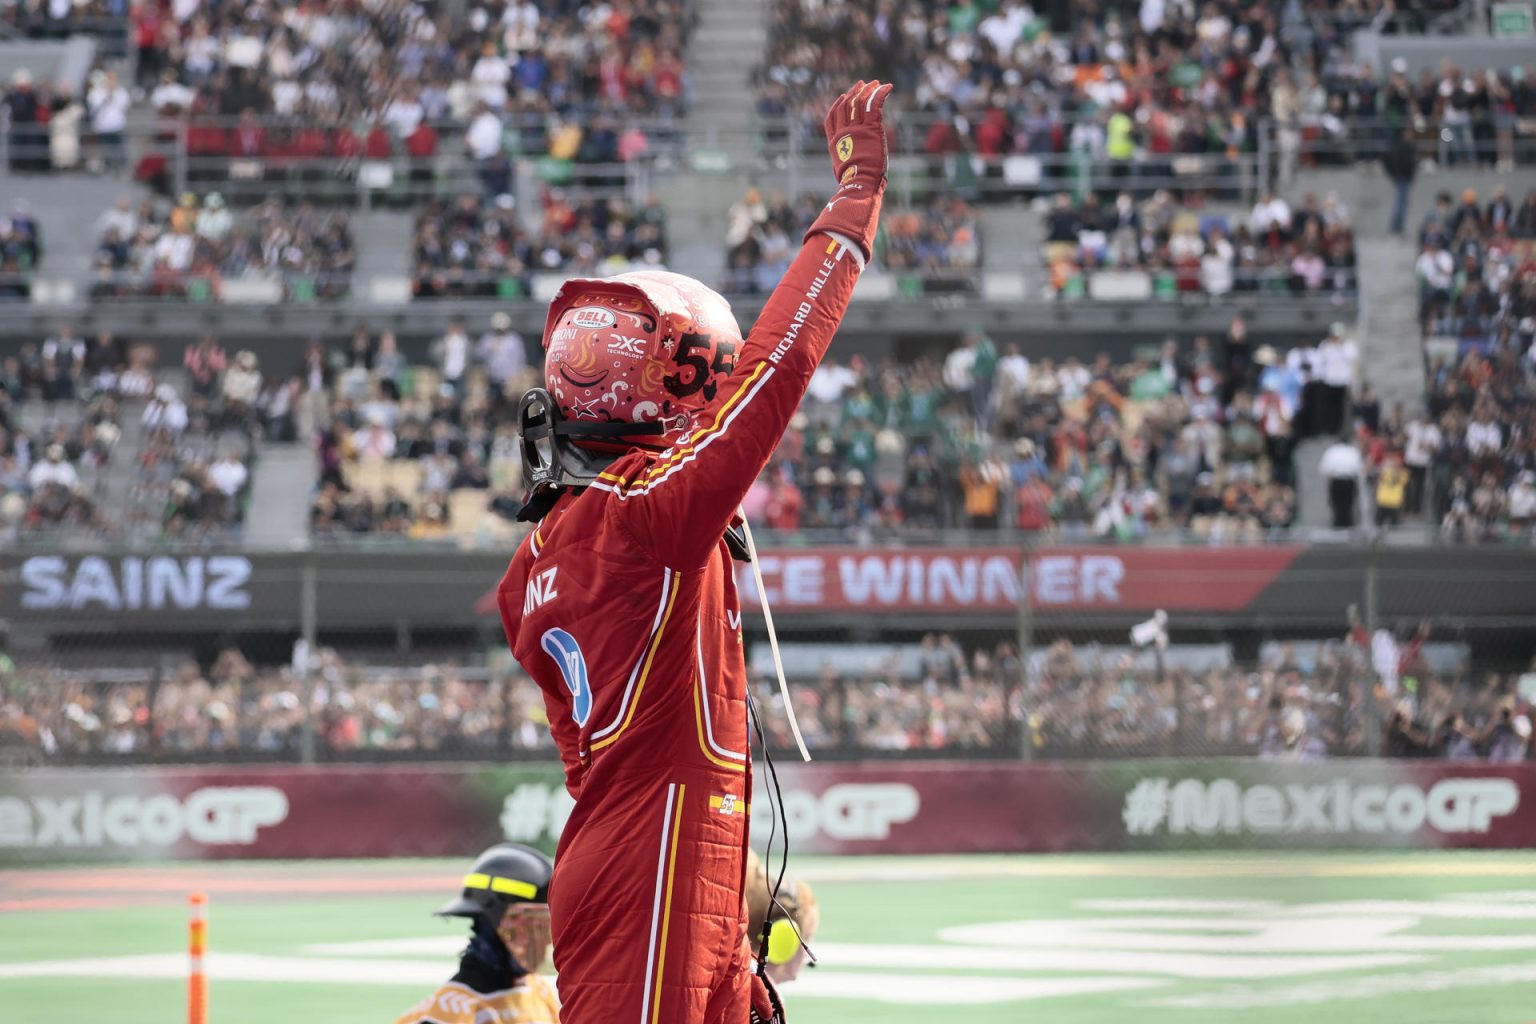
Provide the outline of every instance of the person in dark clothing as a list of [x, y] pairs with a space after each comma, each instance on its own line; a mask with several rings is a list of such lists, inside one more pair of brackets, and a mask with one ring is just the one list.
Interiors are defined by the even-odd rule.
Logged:
[[528, 1024], [559, 1024], [559, 1001], [554, 985], [537, 971], [548, 955], [550, 931], [547, 900], [552, 870], [550, 859], [530, 847], [505, 842], [483, 852], [464, 879], [462, 896], [437, 912], [439, 916], [467, 917], [472, 923], [472, 938], [461, 958], [458, 971], [448, 983], [400, 1017], [397, 1024], [477, 1024], [482, 1021], [519, 1021]]
[[1380, 403], [1367, 382], [1361, 385], [1360, 391], [1353, 401], [1351, 413], [1351, 421], [1362, 425], [1370, 434], [1374, 435], [1380, 432], [1381, 416]]
[[1415, 175], [1417, 171], [1417, 156], [1411, 129], [1405, 128], [1382, 158], [1383, 169], [1394, 184], [1394, 197], [1389, 231], [1394, 235], [1403, 235], [1405, 228], [1405, 222]]
[[1078, 212], [1074, 207], [1069, 195], [1064, 192], [1057, 195], [1052, 208], [1046, 218], [1047, 232], [1047, 241], [1052, 244], [1077, 243], [1080, 220]]
[[31, 73], [23, 67], [15, 72], [12, 79], [12, 88], [5, 96], [3, 101], [9, 115], [9, 165], [11, 170], [21, 172], [47, 170], [50, 164], [46, 126], [39, 123], [42, 106], [33, 86]]
[[1227, 365], [1227, 372], [1222, 392], [1223, 404], [1231, 404], [1238, 391], [1252, 391], [1256, 382], [1250, 340], [1246, 324], [1241, 315], [1236, 315], [1230, 324], [1225, 341], [1225, 353]]
[[1403, 710], [1395, 712], [1387, 727], [1384, 746], [1386, 755], [1392, 758], [1411, 758], [1424, 757], [1429, 746], [1429, 738]]

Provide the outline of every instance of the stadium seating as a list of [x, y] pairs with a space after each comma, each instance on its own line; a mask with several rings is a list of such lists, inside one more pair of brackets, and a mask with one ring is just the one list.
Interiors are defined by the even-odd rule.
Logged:
[[1410, 79], [1406, 63], [1378, 67], [1351, 59], [1350, 38], [1360, 28], [1414, 35], [1460, 32], [1463, 13], [1454, 2], [1362, 12], [1358, 4], [1314, 3], [1297, 12], [1281, 2], [1080, 6], [1061, 11], [1034, 8], [1023, 0], [945, 5], [926, 3], [811, 5], [782, 0], [774, 5], [768, 52], [757, 72], [759, 116], [768, 148], [814, 140], [824, 104], [851, 74], [873, 73], [897, 84], [909, 110], [898, 132], [897, 151], [945, 163], [940, 172], [951, 188], [983, 184], [983, 195], [1059, 189], [1086, 172], [1115, 189], [1212, 188], [1219, 174], [1252, 165], [1263, 121], [1274, 120], [1278, 177], [1287, 185], [1299, 168], [1377, 158], [1407, 128], [1423, 154], [1444, 164], [1514, 165], [1536, 159], [1529, 119], [1536, 96], [1522, 69], [1497, 68], [1484, 75], [1467, 74], [1447, 61]]
[[[1233, 663], [1230, 647], [1172, 646], [1162, 655], [1060, 641], [1034, 654], [1025, 672], [1010, 643], [964, 649], [949, 635], [930, 634], [910, 647], [885, 649], [859, 671], [824, 670], [792, 681], [792, 692], [808, 744], [821, 754], [1016, 754], [1027, 743], [1032, 756], [1062, 758], [1224, 754], [1308, 760], [1363, 751], [1379, 728], [1393, 756], [1449, 756], [1460, 760], [1519, 761], [1527, 740], [1500, 724], [1499, 707], [1509, 696], [1508, 681], [1471, 672], [1464, 644], [1418, 648], [1404, 670], [1422, 677], [1418, 714], [1400, 722], [1392, 694], [1370, 686], [1365, 649], [1337, 641], [1266, 644], [1255, 673]], [[293, 756], [299, 751], [305, 707], [302, 686], [289, 668], [259, 669], [230, 647], [205, 668], [188, 663], [165, 675], [23, 667], [0, 701], [0, 751], [62, 764], [221, 758], [240, 760]], [[490, 758], [551, 748], [538, 689], [524, 674], [438, 662], [422, 665], [360, 664], [325, 650], [318, 669], [333, 683], [312, 698], [327, 760], [380, 757]], [[781, 717], [767, 718], [768, 743], [780, 750], [793, 745]], [[753, 685], [762, 704], [776, 700], [772, 682], [759, 676]]]

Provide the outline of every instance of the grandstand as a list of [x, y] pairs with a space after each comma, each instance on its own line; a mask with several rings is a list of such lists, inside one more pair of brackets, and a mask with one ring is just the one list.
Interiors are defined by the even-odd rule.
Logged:
[[[127, 1021], [167, 1021], [163, 965], [96, 962], [175, 948], [111, 885], [55, 913], [122, 912], [134, 939], [74, 950], [26, 867], [59, 858], [29, 817], [37, 801], [170, 800], [228, 786], [278, 791], [287, 817], [239, 842], [76, 835], [69, 860], [259, 858], [268, 877], [314, 882], [285, 858], [465, 857], [504, 837], [552, 848], [569, 808], [540, 689], [508, 652], [493, 589], [526, 536], [519, 401], [542, 381], [545, 310], [563, 280], [667, 268], [717, 287], [750, 329], [834, 187], [821, 130], [827, 102], [858, 78], [890, 81], [890, 183], [879, 236], [832, 350], [744, 504], [811, 766], [796, 765], [752, 570], [737, 566], [749, 687], [784, 782], [794, 841], [829, 884], [827, 969], [789, 989], [795, 1020], [932, 1020], [945, 988], [926, 976], [885, 993], [900, 956], [925, 957], [975, 988], [978, 1021], [1060, 1008], [1063, 1020], [1191, 1021], [1213, 1008], [1265, 1008], [1270, 1021], [1387, 1019], [1298, 959], [1329, 949], [1255, 944], [1253, 976], [1220, 959], [1148, 965], [1107, 931], [1113, 969], [1034, 959], [1036, 936], [1100, 929], [1099, 913], [1206, 914], [1188, 928], [1266, 928], [1354, 870], [1414, 914], [1486, 926], [1477, 908], [1504, 899], [1502, 929], [1533, 903], [1527, 865], [1492, 857], [1353, 861], [1329, 850], [1535, 846], [1536, 596], [1536, 71], [1517, 2], [1178, 2], [578, 0], [0, 3], [0, 908], [35, 916], [39, 951], [0, 941], [0, 1006], [60, 1006], [58, 1019], [94, 1019], [107, 997], [61, 977], [105, 978]], [[1374, 935], [1339, 965], [1399, 1021], [1524, 1023], [1536, 993], [1525, 963], [1476, 964], [1431, 924], [1411, 937]], [[251, 1005], [216, 1005], [214, 1024], [300, 1013], [288, 989], [324, 956], [350, 956], [331, 1020], [360, 1021], [344, 997], [377, 983], [366, 958], [300, 942], [416, 941], [402, 901], [354, 936], [282, 937], [279, 922], [241, 919], [249, 945], [220, 967]], [[972, 871], [1017, 895], [1041, 877], [1083, 878], [1050, 923], [971, 891]], [[876, 878], [929, 878], [938, 894], [885, 936], [861, 855]], [[1377, 819], [1353, 806], [1265, 801], [1378, 789], [1394, 795]], [[977, 966], [964, 943], [1004, 928], [997, 958]], [[1194, 852], [1285, 854], [1274, 860], [1184, 859]], [[1513, 931], [1479, 950], [1529, 949]]]

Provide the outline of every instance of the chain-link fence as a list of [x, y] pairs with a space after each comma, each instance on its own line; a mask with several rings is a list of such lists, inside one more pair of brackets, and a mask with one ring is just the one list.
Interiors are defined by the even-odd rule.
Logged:
[[[1536, 693], [1536, 608], [1530, 551], [1273, 547], [1062, 547], [1030, 550], [1022, 573], [1020, 548], [781, 548], [761, 555], [791, 690], [809, 744], [819, 758], [942, 758], [1043, 759], [1237, 755], [1297, 759], [1380, 754], [1508, 759], [1525, 754], [1525, 712]], [[542, 698], [506, 649], [490, 592], [505, 565], [506, 552], [450, 552], [401, 547], [295, 553], [15, 554], [3, 563], [2, 615], [9, 631], [0, 745], [16, 763], [546, 759], [552, 754]], [[791, 748], [749, 572], [741, 572], [747, 661], [771, 749]]]

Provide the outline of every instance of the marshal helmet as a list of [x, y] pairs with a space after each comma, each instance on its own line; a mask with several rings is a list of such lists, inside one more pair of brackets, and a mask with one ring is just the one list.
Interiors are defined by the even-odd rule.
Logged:
[[479, 855], [463, 882], [463, 887], [460, 897], [436, 911], [437, 915], [474, 918], [485, 915], [494, 923], [499, 920], [508, 905], [521, 902], [544, 904], [548, 902], [548, 891], [553, 869], [552, 861], [541, 852], [522, 844], [502, 843], [488, 849]]

